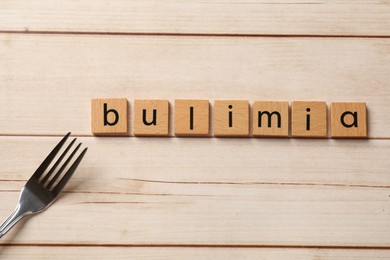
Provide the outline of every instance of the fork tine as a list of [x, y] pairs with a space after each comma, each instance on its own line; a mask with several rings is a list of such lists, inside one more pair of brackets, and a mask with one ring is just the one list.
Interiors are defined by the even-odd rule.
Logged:
[[51, 180], [47, 186], [47, 187], [45, 188], [50, 189], [52, 186], [62, 173], [69, 163], [78, 150], [81, 145], [81, 143], [79, 143], [72, 153], [70, 155], [65, 162], [58, 171], [55, 175]]
[[84, 156], [87, 151], [88, 148], [85, 148], [78, 157], [69, 169], [62, 178], [57, 185], [53, 190], [53, 193], [57, 195], [62, 190], [69, 180], [77, 168]]
[[33, 177], [37, 179], [39, 179], [50, 164], [51, 162], [57, 154], [58, 152], [66, 141], [69, 136], [70, 136], [71, 132], [68, 132], [63, 138], [50, 153], [37, 169], [32, 176]]
[[50, 170], [45, 176], [42, 180], [41, 183], [43, 184], [47, 182], [47, 181], [58, 166], [61, 162], [69, 150], [75, 142], [77, 139], [78, 138], [74, 138], [64, 151], [59, 158], [55, 163]]

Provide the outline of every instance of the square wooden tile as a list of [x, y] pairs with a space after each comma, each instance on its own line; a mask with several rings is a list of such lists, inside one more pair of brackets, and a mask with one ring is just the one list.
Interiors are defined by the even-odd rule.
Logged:
[[216, 100], [214, 104], [214, 136], [219, 137], [244, 137], [249, 136], [249, 102], [246, 100]]
[[174, 107], [174, 132], [176, 136], [209, 136], [209, 100], [175, 100]]
[[252, 112], [252, 135], [255, 137], [263, 137], [267, 136], [276, 137], [288, 137], [289, 133], [289, 102], [265, 101], [255, 101], [253, 105]]
[[367, 137], [367, 121], [366, 102], [332, 102], [331, 105], [331, 138], [363, 138]]
[[123, 98], [110, 98], [108, 99], [91, 99], [91, 123], [92, 133], [95, 135], [128, 135], [128, 103], [127, 99]]
[[134, 100], [134, 136], [169, 136], [169, 100]]
[[311, 138], [309, 137], [323, 138], [327, 138], [327, 107], [326, 102], [318, 101], [293, 101], [291, 109], [292, 121], [292, 137], [304, 137]]

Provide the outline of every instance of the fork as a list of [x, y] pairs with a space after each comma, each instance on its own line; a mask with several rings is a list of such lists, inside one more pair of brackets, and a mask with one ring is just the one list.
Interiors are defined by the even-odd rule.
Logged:
[[69, 180], [77, 168], [88, 148], [84, 149], [62, 177], [59, 181], [57, 181], [61, 176], [63, 172], [82, 144], [80, 142], [57, 172], [56, 169], [64, 158], [75, 142], [76, 138], [72, 140], [64, 151], [48, 172], [44, 174], [46, 170], [53, 161], [55, 157], [62, 147], [70, 135], [69, 131], [55, 147], [37, 169], [22, 189], [19, 198], [17, 206], [13, 213], [8, 217], [0, 227], [0, 238], [6, 234], [14, 225], [24, 217], [31, 214], [39, 213], [49, 207], [57, 197]]

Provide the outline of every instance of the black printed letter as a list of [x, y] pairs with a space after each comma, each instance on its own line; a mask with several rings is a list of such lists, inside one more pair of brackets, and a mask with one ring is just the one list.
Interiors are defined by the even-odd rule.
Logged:
[[[117, 124], [119, 120], [119, 116], [118, 112], [114, 109], [111, 109], [107, 110], [107, 103], [104, 103], [104, 126], [110, 125], [108, 126], [113, 126]], [[116, 116], [115, 117], [114, 121], [110, 123], [109, 121], [108, 123], [107, 117], [108, 113], [112, 113]]]
[[266, 114], [268, 117], [268, 128], [270, 128], [272, 123], [272, 116], [275, 115], [277, 116], [278, 128], [281, 128], [281, 116], [279, 112], [275, 111], [274, 110], [271, 114], [269, 111], [263, 111], [265, 112], [258, 111], [258, 127], [262, 127], [262, 115]]
[[[347, 111], [343, 113], [340, 118], [341, 123], [344, 127], [349, 128], [354, 127], [358, 127], [358, 116], [357, 112], [355, 112]], [[353, 119], [353, 122], [350, 124], [345, 123], [345, 116], [348, 115], [352, 115]]]
[[143, 109], [143, 122], [144, 124], [149, 126], [150, 125], [156, 125], [157, 117], [157, 113], [156, 109], [153, 109], [153, 118], [151, 122], [147, 122], [146, 115], [146, 109]]
[[[233, 127], [233, 118], [232, 111], [229, 111], [229, 127]], [[231, 108], [234, 106], [230, 105], [228, 107], [229, 109], [233, 109]]]
[[[309, 131], [310, 129], [310, 116], [308, 113], [306, 116], [306, 130]], [[310, 112], [310, 108], [307, 108], [306, 111], [309, 112]]]
[[194, 107], [190, 107], [190, 130], [193, 130], [193, 119]]

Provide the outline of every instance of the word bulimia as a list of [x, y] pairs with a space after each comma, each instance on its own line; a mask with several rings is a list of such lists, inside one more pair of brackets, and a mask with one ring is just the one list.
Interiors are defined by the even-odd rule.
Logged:
[[[180, 99], [174, 101], [173, 123], [174, 135], [179, 136], [251, 137], [286, 137], [309, 138], [328, 138], [328, 128], [330, 128], [330, 138], [367, 138], [367, 115], [365, 102], [330, 102], [330, 120], [328, 116], [328, 107], [326, 101], [294, 101], [290, 104], [286, 101], [254, 101], [251, 106], [249, 100], [215, 100], [211, 109], [209, 100], [188, 100]], [[153, 99], [134, 99], [133, 123], [129, 124], [129, 101], [125, 98], [102, 98], [100, 99], [93, 99], [91, 103], [92, 133], [96, 135], [129, 135], [131, 125], [135, 136], [169, 136], [170, 104], [169, 100]], [[210, 123], [212, 117], [212, 128]]]

